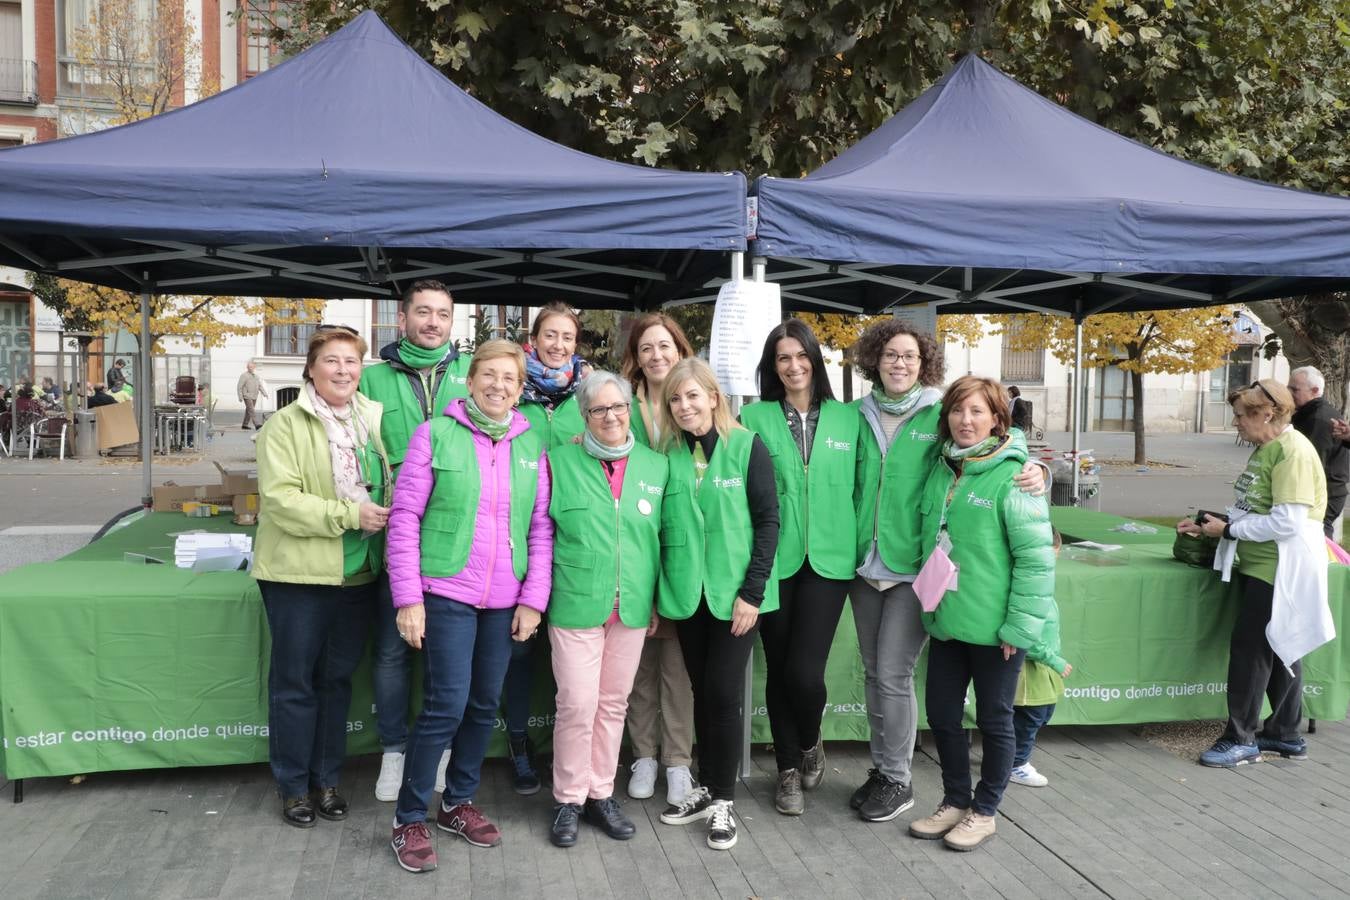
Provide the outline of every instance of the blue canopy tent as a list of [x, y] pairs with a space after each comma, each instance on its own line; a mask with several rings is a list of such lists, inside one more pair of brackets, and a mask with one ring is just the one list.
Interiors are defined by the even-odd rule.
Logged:
[[[293, 59], [203, 102], [119, 128], [0, 152], [0, 263], [142, 293], [144, 311], [151, 293], [310, 297], [390, 296], [418, 278], [439, 278], [458, 296], [478, 302], [532, 305], [551, 299], [604, 308], [645, 309], [698, 288], [746, 248], [745, 178], [739, 173], [685, 173], [612, 162], [563, 147], [511, 123], [469, 96], [411, 50], [371, 11]], [[148, 403], [142, 417], [145, 493], [149, 498]], [[142, 339], [142, 367], [148, 369], [148, 340]]]
[[[768, 259], [768, 279], [780, 282], [785, 305], [816, 310], [878, 313], [906, 305], [932, 302], [940, 313], [1042, 312], [1072, 316], [1079, 325], [1074, 375], [1075, 397], [1081, 392], [1081, 319], [1096, 313], [1196, 307], [1350, 288], [1350, 199], [1293, 190], [1233, 176], [1174, 158], [1093, 124], [1017, 83], [974, 55], [968, 55], [920, 97], [859, 143], [803, 179], [758, 178], [752, 191], [758, 198], [758, 229], [751, 253]], [[1078, 451], [1079, 402], [1072, 403], [1073, 450]]]
[[1006, 312], [1010, 308], [1075, 315], [1236, 302], [1333, 290], [1350, 284], [1350, 200], [1283, 188], [1222, 173], [1175, 158], [1101, 128], [1026, 88], [973, 55], [968, 55], [920, 97], [859, 143], [803, 179], [762, 177], [755, 182], [759, 221], [754, 253], [774, 260], [769, 277], [782, 283], [785, 299], [801, 306], [874, 312], [912, 303], [938, 302], [942, 312]]

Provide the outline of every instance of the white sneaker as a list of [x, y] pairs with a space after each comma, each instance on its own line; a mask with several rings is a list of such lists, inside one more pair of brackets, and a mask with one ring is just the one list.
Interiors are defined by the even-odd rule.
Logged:
[[1048, 785], [1048, 778], [1037, 771], [1033, 765], [1027, 763], [1023, 765], [1014, 767], [1011, 771], [1009, 780], [1012, 783], [1030, 787], [1044, 787]]
[[444, 792], [446, 785], [446, 774], [451, 756], [451, 749], [446, 749], [443, 753], [440, 759], [435, 786], [435, 792], [440, 793]]
[[385, 752], [382, 757], [380, 772], [375, 787], [375, 796], [377, 800], [385, 802], [396, 801], [401, 785], [405, 758], [404, 752], [394, 752]]
[[636, 759], [631, 767], [632, 775], [628, 784], [627, 791], [630, 797], [634, 799], [645, 799], [653, 797], [658, 770], [658, 764], [656, 759], [648, 757]]
[[673, 766], [666, 769], [667, 792], [667, 802], [671, 805], [679, 805], [693, 789], [693, 780], [688, 766]]

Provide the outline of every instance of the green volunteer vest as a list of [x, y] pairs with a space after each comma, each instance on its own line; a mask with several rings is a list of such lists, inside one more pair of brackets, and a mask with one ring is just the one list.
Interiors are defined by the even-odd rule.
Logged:
[[634, 447], [628, 458], [619, 501], [614, 499], [601, 462], [590, 456], [580, 444], [567, 444], [548, 451], [553, 486], [549, 513], [555, 524], [551, 597], [548, 608], [551, 626], [575, 629], [601, 627], [612, 613], [617, 589], [620, 619], [627, 627], [644, 628], [649, 624], [660, 564], [660, 536], [662, 503], [669, 465], [665, 456], [640, 445]]
[[1013, 561], [1003, 503], [1005, 494], [1014, 488], [1011, 480], [1024, 466], [1021, 460], [1004, 458], [973, 471], [969, 462], [959, 479], [948, 464], [940, 460], [927, 480], [921, 503], [924, 556], [936, 545], [944, 511], [953, 546], [949, 556], [960, 568], [958, 590], [947, 592], [935, 612], [921, 614], [928, 634], [943, 640], [957, 639], [974, 644], [989, 646], [1000, 644], [999, 630], [1007, 618], [1012, 578]]
[[410, 384], [409, 375], [384, 362], [367, 367], [363, 370], [358, 390], [364, 395], [381, 403], [385, 409], [381, 424], [381, 436], [388, 453], [389, 465], [396, 471], [404, 458], [413, 433], [418, 425], [443, 412], [450, 400], [467, 396], [467, 375], [472, 356], [461, 354], [451, 362], [437, 388], [430, 413], [421, 406]]
[[887, 455], [883, 458], [872, 425], [858, 411], [860, 452], [858, 467], [857, 550], [859, 564], [866, 559], [875, 536], [882, 562], [896, 574], [916, 574], [923, 562], [919, 532], [919, 502], [929, 473], [939, 458], [939, 436], [940, 404], [934, 404], [913, 416], [896, 434]]
[[522, 401], [517, 408], [531, 422], [531, 431], [537, 432], [543, 439], [545, 448], [549, 449], [569, 443], [586, 429], [580, 409], [573, 394], [551, 411], [541, 403], [530, 401]]
[[[467, 562], [474, 534], [479, 501], [485, 478], [480, 472], [470, 429], [448, 416], [438, 416], [430, 422], [431, 460], [434, 484], [421, 522], [421, 574], [430, 577], [448, 577], [459, 573]], [[509, 531], [514, 575], [523, 580], [527, 569], [527, 539], [538, 486], [538, 471], [543, 452], [542, 440], [531, 429], [510, 440], [511, 463], [509, 472], [496, 472], [497, 477], [508, 479], [510, 495]], [[490, 488], [491, 474], [486, 479]]]
[[[662, 568], [658, 590], [658, 608], [661, 616], [676, 620], [689, 618], [697, 609], [701, 596], [706, 596], [709, 609], [716, 618], [729, 622], [733, 603], [742, 584], [750, 558], [754, 534], [745, 487], [754, 433], [737, 427], [718, 442], [700, 488], [696, 489], [693, 457], [683, 437], [667, 451], [671, 469], [663, 506], [662, 543]], [[768, 613], [778, 609], [778, 581], [776, 568], [767, 581], [760, 613]]]
[[647, 447], [651, 447], [640, 403], [635, 392], [632, 397], [630, 408], [630, 428], [637, 443]]
[[742, 408], [741, 422], [761, 437], [773, 460], [781, 523], [776, 562], [779, 578], [786, 579], [796, 574], [809, 554], [812, 568], [824, 578], [851, 579], [856, 571], [856, 527], [853, 494], [861, 416], [850, 406], [827, 399], [821, 405], [808, 467], [804, 463], [779, 401], [757, 402]]

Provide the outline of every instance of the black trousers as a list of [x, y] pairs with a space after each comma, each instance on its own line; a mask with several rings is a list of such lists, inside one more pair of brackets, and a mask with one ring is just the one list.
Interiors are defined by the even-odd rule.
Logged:
[[1266, 637], [1265, 630], [1271, 616], [1274, 590], [1273, 585], [1247, 575], [1239, 575], [1241, 605], [1231, 638], [1227, 693], [1229, 717], [1223, 738], [1248, 746], [1255, 742], [1263, 699], [1268, 697], [1272, 711], [1261, 733], [1274, 739], [1290, 741], [1297, 740], [1302, 711], [1302, 662], [1296, 662], [1291, 673], [1275, 655]]
[[826, 579], [811, 569], [809, 557], [796, 574], [779, 582], [780, 609], [760, 616], [760, 632], [766, 659], [766, 701], [778, 771], [800, 768], [802, 752], [817, 745], [826, 698], [825, 671], [829, 653], [851, 580]]
[[714, 799], [733, 800], [744, 736], [742, 713], [746, 664], [752, 650], [759, 624], [741, 637], [731, 636], [730, 623], [712, 616], [705, 597], [690, 618], [676, 622], [682, 653], [690, 678], [694, 701], [694, 719], [698, 756], [699, 782], [708, 788]]
[[[1013, 702], [1026, 651], [1019, 649], [1006, 661], [1001, 647], [977, 645], [956, 640], [942, 641], [933, 638], [930, 642], [925, 691], [927, 717], [939, 755], [944, 789], [944, 802], [959, 809], [973, 809], [981, 815], [994, 815], [1006, 788], [1014, 760], [1016, 745]], [[976, 700], [976, 720], [982, 739], [981, 779], [972, 792], [969, 743], [962, 724], [967, 688], [973, 680]]]
[[1338, 496], [1329, 496], [1327, 502], [1326, 511], [1324, 517], [1324, 530], [1325, 536], [1329, 538], [1333, 536], [1335, 522], [1341, 516], [1346, 500], [1346, 495], [1343, 494]]

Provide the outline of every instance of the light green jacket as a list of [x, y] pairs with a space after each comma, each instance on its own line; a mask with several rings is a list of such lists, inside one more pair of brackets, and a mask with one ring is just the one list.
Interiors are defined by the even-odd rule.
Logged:
[[[256, 441], [260, 498], [259, 521], [254, 547], [253, 577], [260, 580], [306, 584], [338, 585], [343, 583], [343, 533], [359, 528], [359, 504], [336, 497], [328, 440], [322, 423], [314, 411], [306, 391], [302, 389], [296, 400], [268, 418]], [[356, 393], [351, 404], [366, 424], [377, 455], [387, 458], [380, 434], [382, 405]], [[383, 551], [371, 554], [371, 566], [378, 569]]]

